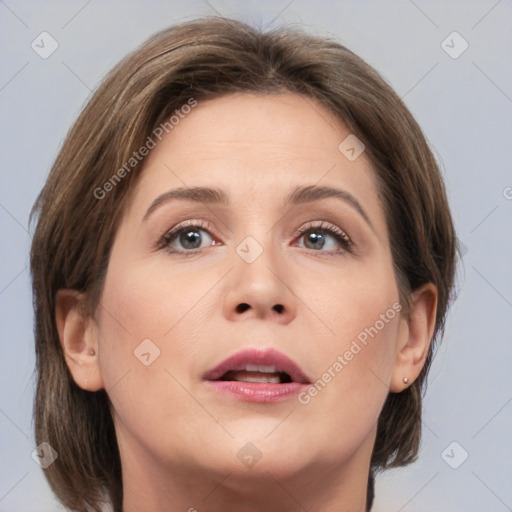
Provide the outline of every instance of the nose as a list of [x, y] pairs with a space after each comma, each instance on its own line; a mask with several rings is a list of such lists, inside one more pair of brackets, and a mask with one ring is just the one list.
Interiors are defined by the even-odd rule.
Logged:
[[249, 262], [235, 252], [234, 268], [228, 275], [227, 291], [224, 297], [223, 310], [224, 316], [230, 321], [241, 321], [249, 319], [263, 319], [273, 321], [282, 324], [289, 324], [297, 315], [297, 298], [291, 288], [292, 280], [289, 271], [289, 267], [282, 257], [278, 256], [269, 248], [264, 248], [262, 253], [253, 261]]

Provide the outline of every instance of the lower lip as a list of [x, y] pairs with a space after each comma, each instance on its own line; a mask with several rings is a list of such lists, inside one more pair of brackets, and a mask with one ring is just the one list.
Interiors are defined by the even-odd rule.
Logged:
[[296, 396], [309, 385], [294, 382], [278, 384], [274, 383], [258, 383], [235, 381], [207, 381], [207, 384], [216, 391], [223, 394], [232, 396], [242, 401], [262, 403], [271, 403], [285, 400]]

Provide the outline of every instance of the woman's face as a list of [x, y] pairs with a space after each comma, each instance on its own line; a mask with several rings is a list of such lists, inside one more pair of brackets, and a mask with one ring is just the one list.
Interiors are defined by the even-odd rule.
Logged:
[[130, 473], [137, 466], [193, 473], [199, 467], [220, 475], [262, 475], [269, 471], [277, 480], [316, 469], [347, 467], [363, 457], [368, 461], [374, 444], [376, 422], [390, 388], [401, 332], [406, 328], [400, 308], [385, 218], [369, 160], [356, 139], [328, 111], [311, 100], [292, 94], [268, 96], [240, 94], [200, 103], [152, 149], [116, 234], [94, 329], [102, 380], [111, 400], [124, 468]]

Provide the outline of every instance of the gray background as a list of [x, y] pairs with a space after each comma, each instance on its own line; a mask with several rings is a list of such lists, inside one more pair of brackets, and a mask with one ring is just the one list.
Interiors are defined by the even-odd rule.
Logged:
[[[459, 267], [459, 296], [451, 311], [444, 339], [431, 373], [425, 405], [424, 434], [419, 462], [408, 467], [383, 474], [378, 480], [375, 512], [512, 511], [512, 451], [510, 439], [512, 409], [511, 346], [512, 278], [511, 265], [512, 161], [512, 5], [510, 1], [336, 1], [267, 1], [127, 2], [94, 0], [87, 2], [28, 2], [9, 0], [0, 2], [1, 44], [0, 96], [1, 120], [0, 222], [1, 228], [0, 315], [2, 357], [0, 363], [0, 512], [63, 510], [52, 497], [40, 469], [29, 456], [34, 448], [31, 413], [34, 389], [32, 316], [28, 256], [30, 236], [27, 224], [28, 213], [71, 124], [107, 69], [158, 29], [199, 16], [217, 14], [234, 17], [262, 26], [274, 27], [284, 23], [302, 25], [315, 34], [334, 36], [378, 69], [403, 98], [423, 128], [442, 164], [458, 233], [466, 251]], [[48, 31], [60, 46], [48, 59], [42, 59], [30, 46], [42, 31]], [[455, 30], [470, 44], [467, 50], [455, 59], [448, 55], [440, 44]], [[463, 42], [451, 36], [446, 43], [452, 53], [461, 51]], [[470, 455], [461, 465], [465, 451]]]

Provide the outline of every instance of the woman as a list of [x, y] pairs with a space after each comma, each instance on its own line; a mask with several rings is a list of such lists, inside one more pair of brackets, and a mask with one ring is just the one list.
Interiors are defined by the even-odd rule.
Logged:
[[422, 393], [436, 340], [441, 337], [454, 280], [455, 236], [442, 178], [424, 135], [400, 99], [373, 69], [338, 43], [283, 29], [264, 34], [238, 21], [213, 18], [188, 23], [159, 32], [114, 68], [89, 102], [68, 135], [32, 213], [38, 217], [31, 255], [35, 306], [38, 373], [35, 419], [37, 443], [48, 443], [56, 454], [44, 472], [59, 500], [72, 510], [102, 510], [109, 502], [115, 511], [236, 510], [366, 511], [372, 509], [374, 472], [408, 464], [416, 458], [420, 439]]

